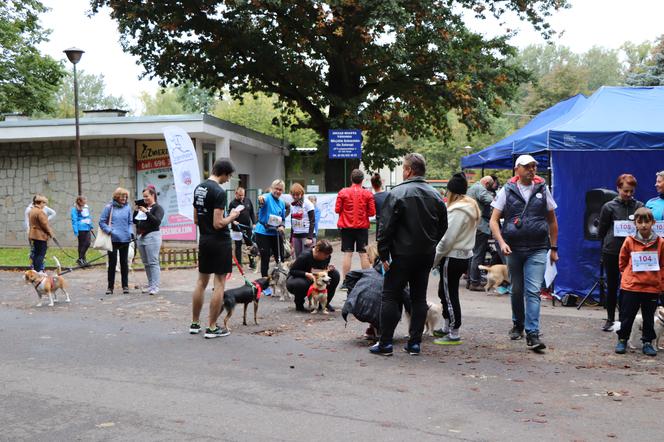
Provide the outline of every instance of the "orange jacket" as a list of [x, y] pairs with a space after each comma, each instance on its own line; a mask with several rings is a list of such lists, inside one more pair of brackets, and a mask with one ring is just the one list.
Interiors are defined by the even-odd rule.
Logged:
[[[664, 271], [661, 269], [664, 264], [664, 239], [657, 236], [655, 240], [651, 240], [644, 243], [632, 236], [626, 238], [620, 251], [619, 260], [619, 268], [622, 274], [621, 289], [634, 292], [653, 293], [659, 293], [664, 291]], [[646, 252], [657, 252], [660, 268], [658, 271], [648, 271], [634, 272], [632, 269], [632, 252]]]
[[373, 195], [369, 190], [362, 188], [360, 184], [352, 184], [351, 186], [340, 190], [336, 199], [335, 212], [339, 215], [338, 228], [368, 229], [370, 225], [369, 218], [376, 215], [375, 204]]
[[42, 208], [33, 207], [29, 213], [29, 240], [39, 240], [46, 241], [54, 236], [52, 231], [48, 223], [48, 218]]

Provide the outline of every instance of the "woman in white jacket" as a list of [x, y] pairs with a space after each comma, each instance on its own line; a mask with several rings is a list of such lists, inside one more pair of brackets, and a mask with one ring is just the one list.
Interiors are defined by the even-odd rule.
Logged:
[[461, 324], [461, 311], [459, 297], [459, 282], [462, 275], [467, 271], [469, 262], [473, 255], [476, 228], [481, 216], [480, 210], [475, 200], [465, 195], [468, 187], [468, 183], [463, 173], [457, 173], [448, 181], [447, 192], [448, 229], [437, 246], [433, 267], [440, 270], [440, 279], [438, 293], [442, 303], [444, 323], [443, 329], [434, 330], [434, 335], [440, 337], [432, 342], [441, 345], [453, 345], [461, 343], [459, 332]]

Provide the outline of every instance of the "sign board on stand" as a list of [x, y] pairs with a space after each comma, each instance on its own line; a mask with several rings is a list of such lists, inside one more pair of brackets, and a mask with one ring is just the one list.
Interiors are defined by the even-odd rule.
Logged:
[[332, 128], [329, 132], [329, 158], [334, 159], [360, 159], [362, 156], [362, 137], [361, 130], [351, 129], [338, 130]]

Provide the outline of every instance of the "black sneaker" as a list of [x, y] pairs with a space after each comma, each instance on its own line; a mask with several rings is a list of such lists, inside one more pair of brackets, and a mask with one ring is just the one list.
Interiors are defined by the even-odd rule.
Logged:
[[127, 287], [123, 287], [123, 294], [129, 294], [129, 288]]
[[328, 304], [326, 308], [327, 311], [331, 313], [335, 312], [335, 310], [332, 306]]
[[434, 329], [433, 332], [433, 336], [439, 338], [441, 338], [449, 334], [449, 331], [445, 331], [443, 328], [438, 328], [440, 329]]
[[82, 259], [80, 258], [76, 260], [76, 262], [79, 267], [84, 267], [85, 265], [85, 261]]
[[205, 339], [209, 339], [221, 337], [225, 337], [229, 335], [230, 335], [230, 331], [224, 328], [218, 326], [214, 329], [206, 328], [204, 336]]
[[531, 350], [536, 351], [545, 350], [546, 346], [540, 339], [538, 333], [534, 332], [533, 333], [529, 333], [526, 338], [527, 343], [527, 347]]
[[303, 306], [305, 305], [296, 305], [296, 309], [294, 309], [298, 312], [308, 312], [310, 311]]
[[421, 348], [420, 344], [408, 344], [404, 347], [403, 351], [411, 355], [416, 356], [420, 354]]
[[105, 293], [106, 295], [110, 295], [113, 294], [113, 290], [112, 288], [108, 288]]
[[518, 328], [515, 324], [515, 326], [513, 326], [509, 333], [509, 336], [511, 340], [519, 340], [523, 338], [524, 336], [524, 331], [522, 328]]
[[605, 322], [605, 323], [602, 328], [602, 331], [609, 332], [611, 331], [613, 327], [614, 321], [607, 319]]
[[369, 348], [370, 353], [378, 355], [387, 356], [392, 356], [393, 354], [393, 346], [394, 345], [390, 344], [383, 345], [379, 342]]
[[192, 322], [189, 329], [189, 333], [192, 334], [199, 334], [201, 330], [201, 327], [199, 323], [197, 322]]

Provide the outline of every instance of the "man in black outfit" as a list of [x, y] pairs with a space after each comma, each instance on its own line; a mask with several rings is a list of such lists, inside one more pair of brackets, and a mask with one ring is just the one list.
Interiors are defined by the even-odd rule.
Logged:
[[208, 339], [226, 336], [230, 334], [229, 330], [217, 326], [216, 321], [221, 312], [226, 279], [226, 275], [232, 271], [232, 243], [228, 226], [240, 215], [237, 210], [231, 210], [228, 216], [224, 216], [227, 199], [225, 190], [220, 185], [230, 180], [235, 168], [229, 160], [219, 159], [214, 163], [210, 177], [195, 188], [193, 201], [194, 211], [194, 223], [198, 225], [200, 235], [199, 240], [199, 273], [196, 287], [192, 295], [192, 322], [189, 330], [191, 334], [198, 334], [201, 330], [199, 318], [204, 300], [204, 293], [211, 275], [214, 274], [214, 289], [209, 308], [209, 320], [204, 337]]
[[378, 252], [385, 273], [380, 320], [381, 335], [379, 342], [370, 348], [370, 353], [389, 356], [393, 353], [393, 333], [400, 319], [403, 302], [403, 290], [408, 283], [412, 304], [409, 341], [404, 350], [412, 355], [419, 355], [422, 335], [427, 312], [426, 291], [437, 244], [447, 230], [447, 212], [442, 196], [424, 178], [426, 167], [425, 159], [420, 153], [410, 153], [403, 158], [403, 182], [392, 189], [387, 196], [382, 210], [378, 236]]
[[330, 263], [331, 256], [333, 249], [328, 240], [319, 240], [312, 250], [301, 253], [290, 267], [287, 283], [287, 290], [295, 296], [296, 311], [306, 311], [304, 305], [308, 290], [314, 281], [314, 272], [317, 270], [324, 270], [328, 271], [328, 275], [331, 279], [328, 289], [328, 303], [326, 307], [327, 311], [334, 312], [334, 308], [330, 304], [340, 280], [340, 273]]
[[[232, 229], [243, 233], [243, 239], [238, 241], [234, 241], [235, 245], [235, 256], [239, 264], [242, 264], [242, 243], [249, 247], [253, 246], [251, 238], [254, 225], [256, 221], [256, 217], [251, 199], [245, 197], [245, 189], [242, 187], [238, 187], [235, 192], [235, 199], [229, 203], [229, 210], [233, 210], [240, 205], [245, 206], [233, 224]], [[249, 264], [251, 269], [255, 269], [256, 265], [254, 261], [254, 258], [250, 253], [249, 258]]]

